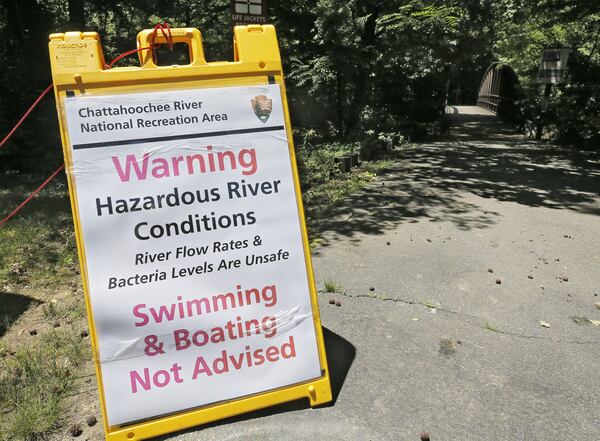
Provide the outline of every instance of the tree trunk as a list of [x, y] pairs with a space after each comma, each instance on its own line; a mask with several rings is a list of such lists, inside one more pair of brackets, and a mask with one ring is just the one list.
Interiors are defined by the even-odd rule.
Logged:
[[338, 123], [338, 133], [341, 137], [345, 135], [344, 126], [343, 97], [343, 88], [341, 78], [339, 71], [336, 71], [336, 108]]
[[536, 129], [536, 140], [541, 140], [543, 135], [543, 131], [546, 121], [548, 111], [549, 101], [551, 93], [552, 88], [552, 84], [546, 84], [545, 87], [544, 95], [540, 117]]
[[353, 97], [349, 109], [345, 126], [348, 128], [356, 128], [358, 124], [364, 105], [366, 95], [370, 65], [369, 60], [371, 57], [372, 44], [374, 44], [375, 40], [376, 21], [378, 17], [378, 11], [374, 10], [366, 22], [361, 36], [362, 46], [364, 49], [362, 58], [359, 62], [359, 66], [355, 84]]
[[85, 21], [84, 0], [68, 0], [69, 24], [70, 30], [75, 31], [85, 31]]
[[5, 3], [7, 16], [6, 29], [10, 36], [7, 48], [7, 55], [10, 59], [11, 70], [21, 70], [24, 74], [18, 78], [18, 82], [12, 81], [11, 87], [17, 96], [21, 95], [26, 96], [35, 95], [40, 92], [36, 88], [45, 88], [50, 81], [48, 51], [48, 35], [51, 31], [48, 20], [44, 13], [43, 9], [36, 0], [13, 0]]

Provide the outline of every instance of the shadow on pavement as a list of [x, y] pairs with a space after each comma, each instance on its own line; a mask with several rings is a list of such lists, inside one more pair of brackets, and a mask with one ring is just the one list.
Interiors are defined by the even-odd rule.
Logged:
[[376, 182], [349, 198], [331, 217], [320, 222], [318, 231], [335, 233], [356, 242], [361, 241], [354, 236], [358, 233], [376, 235], [403, 223], [415, 223], [423, 220], [452, 222], [463, 230], [487, 228], [497, 222], [499, 214], [485, 210], [477, 204], [477, 198], [465, 197], [466, 192], [476, 196], [535, 207], [572, 210], [600, 216], [600, 154], [525, 140], [509, 126], [488, 115], [470, 114], [458, 114], [449, 116], [455, 125], [447, 136], [405, 151], [393, 167]]
[[354, 346], [348, 341], [323, 326], [324, 339], [328, 362], [333, 399], [329, 406], [335, 405], [344, 383], [349, 370], [355, 358], [356, 350]]
[[[346, 377], [355, 357], [356, 351], [355, 347], [348, 341], [323, 326], [324, 339], [328, 360], [333, 399], [332, 402], [325, 405], [322, 407], [329, 407], [335, 405], [344, 383]], [[310, 407], [308, 399], [301, 399], [248, 413], [199, 426], [182, 431], [156, 438], [156, 440], [166, 440], [173, 436], [189, 433], [199, 432], [204, 429], [249, 420], [256, 419], [289, 412], [306, 409]]]

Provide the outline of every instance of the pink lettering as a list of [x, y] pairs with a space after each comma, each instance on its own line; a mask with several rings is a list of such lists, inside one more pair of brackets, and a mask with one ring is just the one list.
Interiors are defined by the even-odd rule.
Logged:
[[[248, 176], [257, 173], [257, 159], [255, 149], [242, 149], [237, 152], [230, 150], [215, 151], [212, 146], [206, 146], [204, 152], [181, 156], [174, 156], [167, 158], [156, 157], [150, 160], [150, 153], [144, 153], [140, 159], [133, 154], [126, 155], [124, 159], [117, 156], [111, 157], [116, 171], [121, 182], [128, 182], [136, 179], [142, 181], [149, 177], [157, 179], [161, 179], [179, 175], [183, 171], [191, 175], [198, 173], [226, 172], [241, 169], [242, 175]], [[185, 164], [182, 171], [180, 166], [181, 163]]]
[[156, 323], [161, 323], [163, 320], [163, 316], [168, 321], [172, 321], [174, 318], [176, 310], [176, 304], [171, 304], [169, 309], [166, 305], [161, 305], [158, 309], [158, 314], [154, 308], [150, 308], [150, 311]]
[[168, 370], [164, 369], [157, 370], [151, 377], [148, 367], [143, 369], [143, 379], [137, 371], [130, 371], [130, 380], [132, 393], [138, 393], [138, 384], [144, 390], [150, 390], [154, 386], [160, 388], [167, 386], [171, 381], [172, 378], [177, 383], [182, 383], [183, 379], [181, 376], [181, 367], [178, 363], [174, 363]]
[[147, 306], [145, 305], [147, 304], [139, 304], [133, 307], [133, 315], [136, 317], [141, 319], [141, 321], [139, 322], [135, 322], [135, 327], [140, 327], [144, 326], [149, 322], [149, 318], [147, 314], [139, 311]]
[[113, 155], [112, 159], [113, 163], [114, 164], [120, 179], [123, 182], [129, 182], [131, 175], [132, 167], [138, 180], [145, 180], [147, 175], [149, 157], [148, 153], [144, 153], [142, 160], [142, 166], [140, 169], [139, 162], [135, 155], [131, 154], [126, 156], [125, 165], [125, 171], [123, 168], [118, 157]]
[[185, 329], [174, 330], [174, 336], [176, 348], [177, 351], [187, 349], [191, 344], [191, 342], [188, 337], [189, 337], [189, 333], [190, 332]]
[[138, 390], [137, 386], [137, 382], [141, 385], [144, 390], [148, 390], [151, 388], [150, 379], [150, 374], [148, 368], [144, 368], [144, 379], [141, 378], [137, 371], [130, 371], [130, 377], [132, 392], [136, 394]]

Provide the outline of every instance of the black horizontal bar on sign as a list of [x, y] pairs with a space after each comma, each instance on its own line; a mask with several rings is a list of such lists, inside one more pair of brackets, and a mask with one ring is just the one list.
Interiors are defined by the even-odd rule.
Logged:
[[252, 133], [256, 133], [283, 130], [285, 126], [281, 125], [276, 126], [262, 127], [244, 129], [230, 130], [200, 133], [192, 134], [176, 135], [157, 137], [130, 139], [114, 141], [110, 141], [91, 143], [87, 143], [73, 144], [73, 150], [104, 147], [137, 144], [147, 142], [156, 142], [178, 140], [203, 138]]

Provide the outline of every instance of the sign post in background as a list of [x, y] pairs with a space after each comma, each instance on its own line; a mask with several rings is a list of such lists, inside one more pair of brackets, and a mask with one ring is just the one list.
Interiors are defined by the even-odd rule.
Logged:
[[[100, 66], [90, 74], [63, 71], [84, 69], [67, 56], [53, 63], [64, 147], [105, 422], [107, 439], [140, 439], [305, 396], [314, 405], [332, 400], [291, 138], [278, 52], [273, 27], [258, 27], [259, 32], [236, 27], [237, 53], [243, 57], [237, 65], [219, 67], [226, 78], [209, 86], [201, 81], [153, 86], [168, 76], [205, 73], [214, 77], [216, 71], [197, 54], [189, 67], [179, 67], [177, 71], [148, 68], [104, 71]], [[51, 52], [61, 54], [60, 44], [84, 55], [99, 49], [96, 39], [75, 32], [51, 39]], [[142, 85], [117, 89], [126, 79], [145, 78]], [[173, 30], [174, 36], [183, 39], [196, 35], [188, 29]], [[232, 79], [231, 70], [248, 69], [240, 80]], [[269, 65], [275, 81], [261, 71]], [[262, 50], [265, 58], [251, 59]]]
[[231, 0], [231, 8], [232, 18], [234, 26], [238, 25], [255, 24], [266, 24], [268, 15], [268, 0]]
[[[548, 111], [550, 98], [553, 84], [558, 84], [564, 81], [565, 74], [567, 67], [569, 52], [569, 48], [556, 48], [554, 49], [544, 49], [540, 60], [540, 64], [538, 72], [537, 81], [540, 84], [544, 84], [544, 95], [541, 104], [542, 115], [545, 116]], [[538, 124], [536, 131], [536, 139], [542, 139], [543, 124]]]
[[569, 52], [569, 48], [561, 48], [557, 49], [544, 49], [541, 58], [538, 73], [537, 82], [541, 84], [557, 84], [564, 81], [564, 77], [567, 67]]

